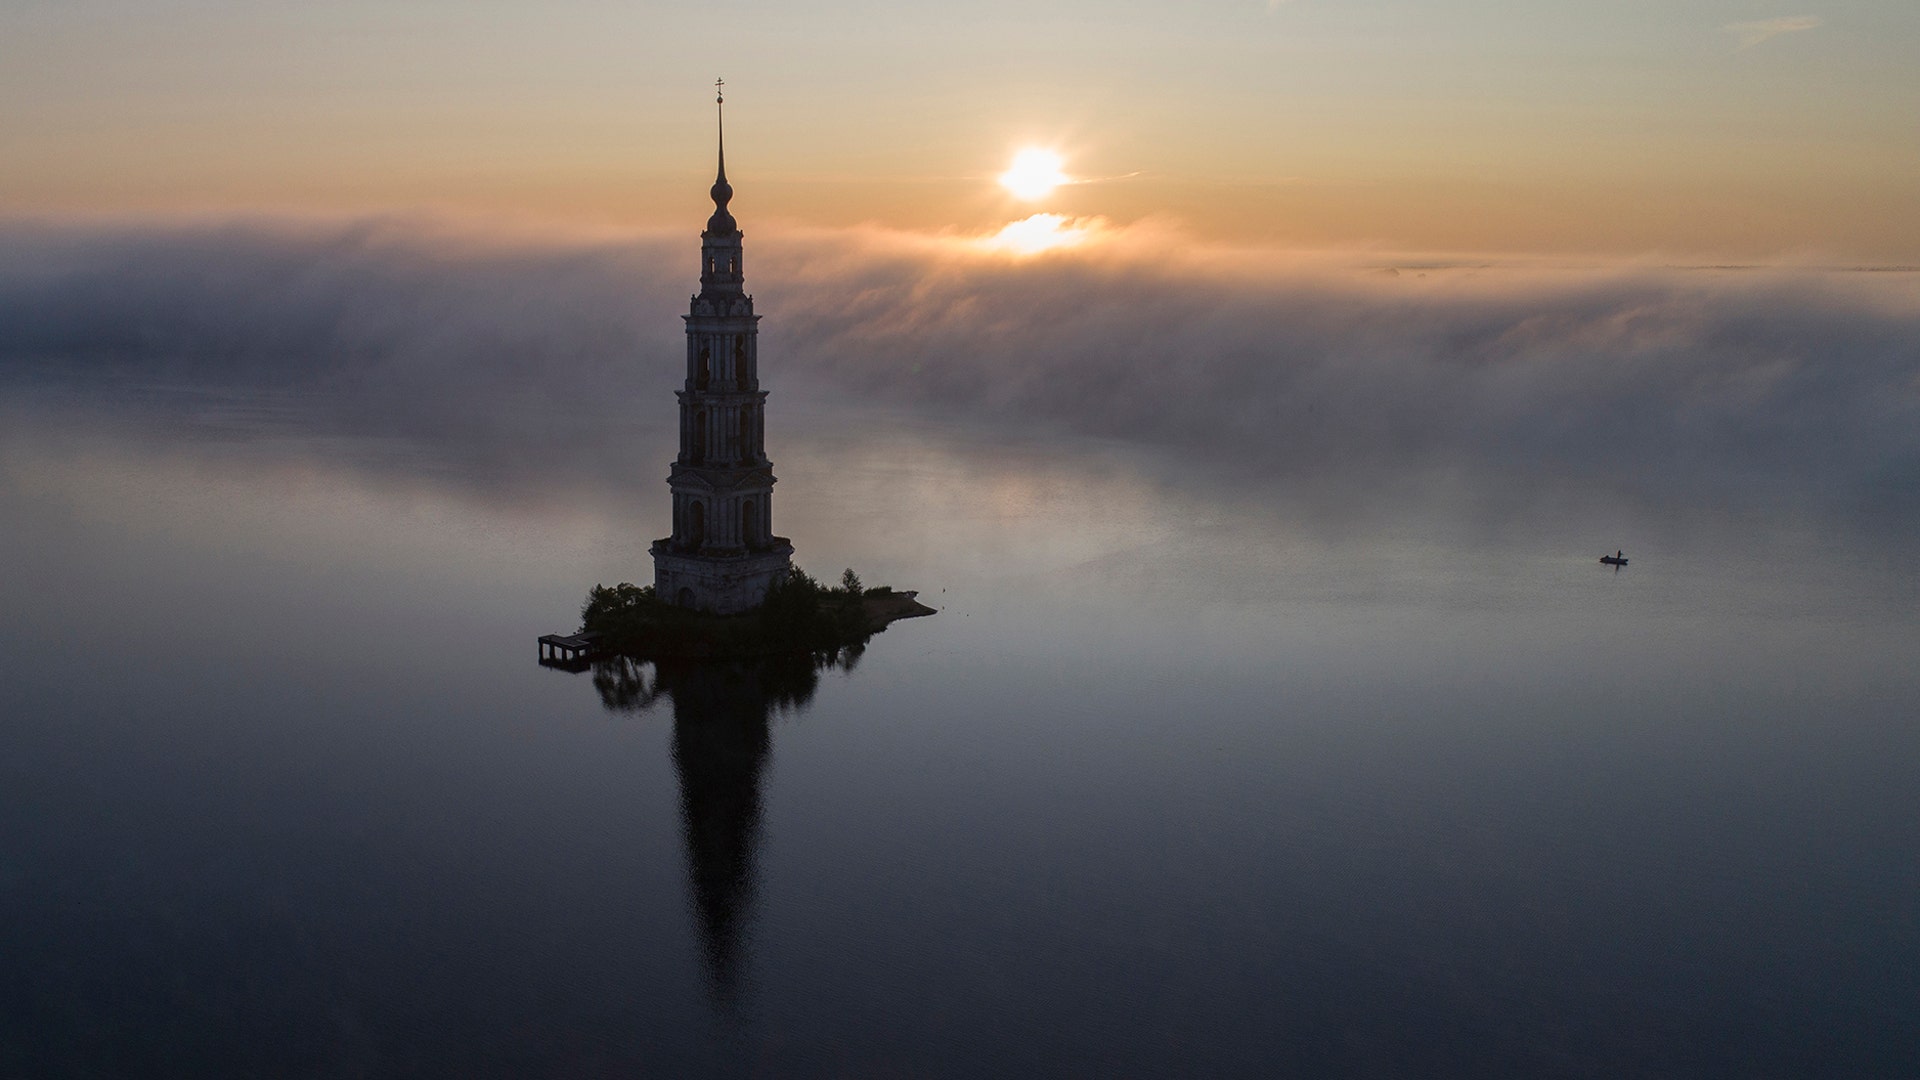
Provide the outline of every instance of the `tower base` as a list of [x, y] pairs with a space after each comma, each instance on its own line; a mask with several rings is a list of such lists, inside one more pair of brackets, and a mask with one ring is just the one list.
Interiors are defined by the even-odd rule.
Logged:
[[656, 541], [650, 550], [655, 564], [655, 588], [657, 597], [669, 604], [718, 615], [738, 614], [759, 607], [774, 584], [785, 581], [790, 571], [793, 547], [786, 539], [776, 537], [771, 548], [729, 555], [695, 554], [674, 551], [667, 540]]

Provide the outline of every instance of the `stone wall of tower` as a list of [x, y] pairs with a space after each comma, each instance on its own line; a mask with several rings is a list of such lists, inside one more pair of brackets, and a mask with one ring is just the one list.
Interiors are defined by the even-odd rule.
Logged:
[[764, 393], [758, 389], [756, 317], [715, 319], [688, 316], [687, 380], [681, 396], [680, 461], [704, 464], [744, 463], [764, 459]]
[[687, 321], [687, 373], [680, 393], [680, 447], [669, 482], [674, 491], [674, 530], [669, 540], [675, 549], [685, 554], [715, 554], [764, 550], [773, 545], [771, 487], [774, 481], [764, 450], [765, 391], [759, 389], [757, 373], [757, 316], [751, 314], [751, 298], [741, 297], [724, 306], [728, 314], [706, 314], [713, 306], [696, 297]]

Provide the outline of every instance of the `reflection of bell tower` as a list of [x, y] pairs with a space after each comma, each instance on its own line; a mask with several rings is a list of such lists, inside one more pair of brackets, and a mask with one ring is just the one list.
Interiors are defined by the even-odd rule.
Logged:
[[671, 687], [674, 713], [673, 758], [679, 779], [683, 827], [694, 913], [698, 921], [712, 985], [719, 998], [732, 999], [738, 990], [738, 959], [745, 922], [753, 899], [753, 862], [761, 815], [761, 778], [770, 747], [768, 695], [753, 674], [733, 667], [703, 667], [685, 672]]
[[771, 750], [770, 720], [777, 711], [804, 709], [817, 687], [821, 668], [852, 668], [862, 653], [859, 646], [827, 655], [787, 655], [736, 661], [651, 664], [621, 655], [593, 661], [593, 682], [604, 706], [615, 713], [645, 713], [666, 698], [671, 701], [674, 721], [672, 753], [680, 790], [681, 816], [691, 900], [712, 989], [719, 1002], [732, 1003], [738, 996], [743, 937], [754, 897], [754, 863], [761, 817], [761, 782]]
[[718, 172], [711, 193], [716, 209], [702, 234], [701, 288], [685, 317], [688, 345], [686, 382], [680, 400], [680, 450], [670, 472], [673, 534], [653, 544], [656, 595], [668, 603], [723, 615], [758, 607], [772, 585], [787, 578], [793, 545], [772, 533], [770, 497], [775, 478], [764, 452], [764, 392], [757, 379], [757, 321], [751, 296], [744, 293], [742, 235], [727, 208], [733, 193], [724, 171], [724, 133], [722, 113]]

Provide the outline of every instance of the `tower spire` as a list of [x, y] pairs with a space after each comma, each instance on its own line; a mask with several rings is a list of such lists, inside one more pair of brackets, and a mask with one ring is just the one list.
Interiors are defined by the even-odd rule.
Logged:
[[716, 180], [711, 190], [711, 196], [716, 205], [716, 212], [708, 228], [713, 229], [716, 224], [722, 225], [721, 231], [732, 231], [733, 221], [726, 208], [734, 192], [726, 178], [724, 160], [724, 79], [715, 79], [718, 144], [718, 164]]

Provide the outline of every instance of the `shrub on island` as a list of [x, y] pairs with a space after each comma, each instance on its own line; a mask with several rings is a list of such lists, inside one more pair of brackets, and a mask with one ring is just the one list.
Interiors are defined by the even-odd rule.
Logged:
[[775, 585], [758, 608], [738, 615], [716, 616], [677, 607], [659, 598], [652, 585], [593, 586], [582, 609], [582, 631], [596, 634], [601, 650], [639, 657], [761, 655], [782, 652], [822, 652], [862, 643], [900, 613], [880, 613], [864, 600], [868, 597], [893, 597], [892, 587], [865, 588], [852, 568], [843, 571], [840, 587], [826, 587], [795, 565], [784, 582]]

